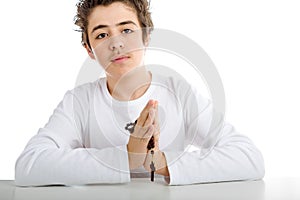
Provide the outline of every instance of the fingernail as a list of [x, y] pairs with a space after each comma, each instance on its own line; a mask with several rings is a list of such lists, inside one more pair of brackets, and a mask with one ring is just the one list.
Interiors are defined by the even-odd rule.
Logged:
[[149, 103], [150, 105], [154, 105], [155, 101], [154, 103], [154, 100], [150, 100]]

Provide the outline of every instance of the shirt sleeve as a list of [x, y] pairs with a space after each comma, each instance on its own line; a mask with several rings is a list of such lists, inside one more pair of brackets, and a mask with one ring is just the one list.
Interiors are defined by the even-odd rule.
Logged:
[[263, 158], [261, 153], [249, 138], [237, 132], [231, 124], [224, 122], [224, 116], [214, 109], [210, 100], [204, 98], [195, 90], [191, 90], [184, 100], [184, 104], [185, 138], [185, 143], [198, 147], [198, 150], [190, 152], [185, 149], [185, 151], [179, 152], [168, 151], [164, 152], [167, 162], [170, 177], [166, 179], [169, 185], [179, 185], [200, 183], [245, 180], [255, 180], [263, 178], [265, 172]]
[[130, 178], [127, 149], [126, 145], [107, 148], [103, 149], [85, 148], [83, 142], [83, 132], [87, 116], [88, 108], [83, 102], [78, 99], [73, 90], [67, 92], [63, 99], [57, 107], [44, 128], [39, 129], [38, 134], [32, 137], [19, 157], [16, 162], [15, 169], [15, 183], [19, 186], [33, 186], [61, 184], [62, 185], [75, 185], [99, 183], [120, 183], [129, 182]]

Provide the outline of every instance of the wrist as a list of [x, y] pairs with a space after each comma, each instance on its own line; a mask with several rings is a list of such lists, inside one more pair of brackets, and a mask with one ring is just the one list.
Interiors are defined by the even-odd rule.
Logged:
[[156, 171], [155, 173], [158, 174], [165, 176], [169, 176], [169, 172], [167, 164], [166, 158], [163, 152], [160, 151], [159, 154], [160, 152], [159, 161], [159, 166], [160, 166]]
[[128, 160], [129, 164], [129, 168], [130, 170], [138, 168], [142, 166], [143, 166], [143, 165], [146, 155], [142, 153], [134, 153], [129, 151], [127, 146]]

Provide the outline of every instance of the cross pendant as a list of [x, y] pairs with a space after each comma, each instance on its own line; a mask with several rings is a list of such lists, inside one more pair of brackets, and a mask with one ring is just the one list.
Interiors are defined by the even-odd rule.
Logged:
[[154, 151], [152, 150], [151, 149], [152, 160], [150, 164], [151, 174], [151, 181], [154, 182], [154, 173], [156, 169], [155, 170], [155, 166], [153, 160]]

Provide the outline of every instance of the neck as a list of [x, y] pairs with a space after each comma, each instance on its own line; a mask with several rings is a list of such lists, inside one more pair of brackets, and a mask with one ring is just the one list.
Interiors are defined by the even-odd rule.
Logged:
[[120, 77], [107, 76], [107, 83], [108, 89], [112, 97], [118, 100], [123, 101], [127, 101], [136, 99], [140, 97], [146, 92], [149, 87], [150, 86], [152, 77], [150, 72], [148, 72], [144, 66], [142, 67], [138, 67], [128, 72]]

